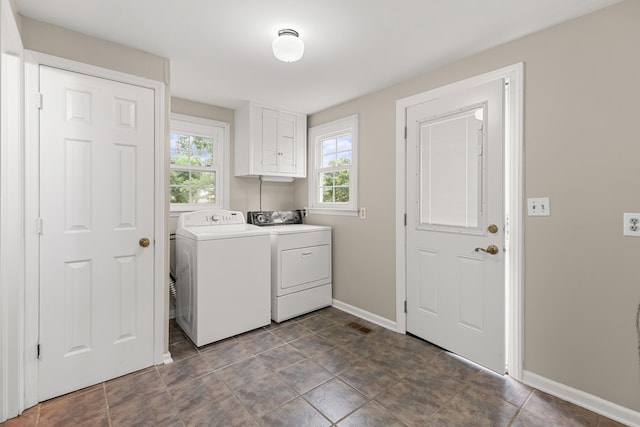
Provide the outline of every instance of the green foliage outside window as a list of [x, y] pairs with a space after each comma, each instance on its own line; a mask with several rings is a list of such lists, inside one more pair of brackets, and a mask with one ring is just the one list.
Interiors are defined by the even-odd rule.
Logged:
[[189, 135], [171, 134], [170, 147], [171, 160], [170, 183], [170, 203], [215, 203], [215, 172], [210, 170], [213, 163], [213, 138]]
[[[349, 169], [343, 169], [330, 172], [321, 173], [321, 184], [322, 203], [349, 203]], [[329, 161], [329, 167], [337, 167], [350, 164], [351, 162], [349, 158], [343, 158], [338, 161]]]

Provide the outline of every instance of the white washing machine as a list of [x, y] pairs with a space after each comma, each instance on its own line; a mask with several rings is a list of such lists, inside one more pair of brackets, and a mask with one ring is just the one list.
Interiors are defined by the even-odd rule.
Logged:
[[271, 253], [270, 233], [265, 229], [245, 223], [245, 218], [241, 212], [222, 210], [201, 210], [180, 215], [176, 232], [176, 322], [198, 347], [270, 324], [271, 265], [270, 261]]
[[248, 213], [249, 222], [267, 229], [271, 234], [271, 317], [274, 321], [280, 322], [325, 307], [332, 305], [332, 258], [331, 226], [325, 226], [302, 224], [302, 213], [298, 210], [292, 211], [257, 211]]

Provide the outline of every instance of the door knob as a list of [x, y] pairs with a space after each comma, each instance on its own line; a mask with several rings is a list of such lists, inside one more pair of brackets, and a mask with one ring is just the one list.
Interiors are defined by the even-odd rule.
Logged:
[[493, 234], [497, 233], [498, 229], [498, 226], [495, 224], [490, 224], [488, 227], [488, 231]]
[[145, 237], [144, 237], [139, 240], [139, 245], [142, 247], [148, 247], [150, 244], [150, 239]]
[[498, 253], [499, 252], [499, 248], [495, 245], [491, 244], [486, 249], [482, 248], [475, 248], [476, 253], [477, 252], [481, 252], [480, 251], [494, 255]]

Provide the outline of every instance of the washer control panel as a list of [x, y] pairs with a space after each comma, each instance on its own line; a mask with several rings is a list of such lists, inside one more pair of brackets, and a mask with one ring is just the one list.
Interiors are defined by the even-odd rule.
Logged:
[[196, 211], [180, 215], [179, 226], [186, 227], [200, 226], [217, 225], [244, 224], [245, 220], [244, 215], [240, 211], [218, 210], [204, 210], [200, 211]]

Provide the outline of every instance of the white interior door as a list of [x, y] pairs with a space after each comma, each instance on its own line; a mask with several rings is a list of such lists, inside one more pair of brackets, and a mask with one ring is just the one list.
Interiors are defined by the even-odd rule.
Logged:
[[499, 79], [472, 89], [413, 106], [407, 109], [407, 225], [406, 229], [407, 295], [407, 331], [499, 373], [505, 373], [504, 205], [503, 150], [504, 129], [503, 80]]
[[[154, 230], [154, 92], [150, 89], [48, 67], [40, 66], [40, 90], [43, 96], [40, 116], [40, 212], [42, 230], [40, 240], [40, 324], [39, 401], [50, 398], [149, 366], [153, 364]], [[148, 247], [143, 247], [142, 237], [151, 239]]]

